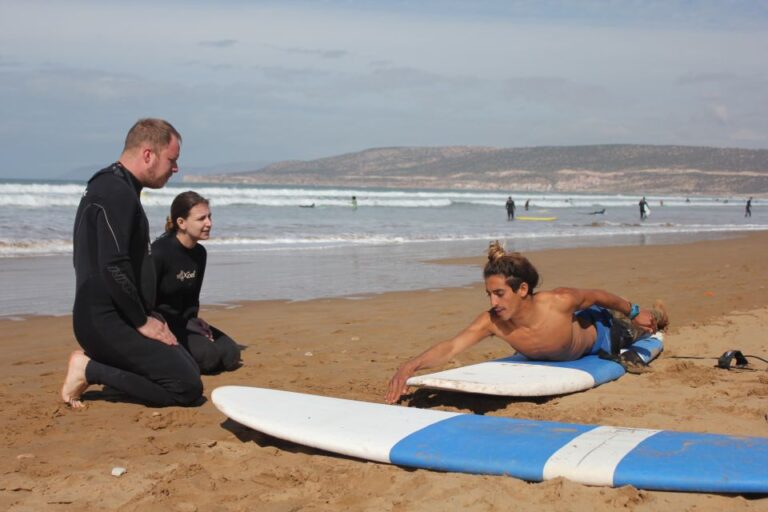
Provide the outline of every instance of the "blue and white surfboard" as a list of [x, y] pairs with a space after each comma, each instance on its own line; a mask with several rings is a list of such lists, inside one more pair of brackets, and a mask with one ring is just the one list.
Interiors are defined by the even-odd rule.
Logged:
[[[532, 397], [537, 396], [550, 396], [583, 391], [619, 378], [626, 373], [621, 365], [612, 361], [602, 359], [595, 355], [586, 356], [574, 361], [531, 361], [520, 354], [508, 357], [438, 372], [419, 375], [408, 379], [407, 385], [436, 389], [504, 396]], [[647, 337], [635, 342], [631, 348], [648, 364], [663, 351], [663, 334], [659, 332], [652, 337]]]
[[729, 493], [768, 493], [768, 438], [748, 437], [575, 424], [493, 417], [402, 407], [251, 387], [225, 386], [213, 390], [212, 402], [228, 417], [244, 425], [278, 438], [332, 452], [379, 462], [435, 470], [510, 476], [530, 481], [539, 481], [559, 477], [590, 485], [611, 486], [631, 485], [645, 489]]

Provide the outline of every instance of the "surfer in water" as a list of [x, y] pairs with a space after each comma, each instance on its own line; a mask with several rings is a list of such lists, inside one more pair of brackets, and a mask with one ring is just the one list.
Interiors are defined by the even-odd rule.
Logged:
[[639, 203], [640, 216], [640, 220], [643, 221], [647, 219], [650, 209], [647, 202], [646, 198], [643, 196]]
[[[451, 339], [437, 343], [422, 353], [404, 363], [390, 380], [385, 399], [387, 403], [396, 403], [407, 390], [406, 380], [418, 370], [443, 365], [458, 354], [488, 337], [495, 336], [505, 341], [516, 351], [533, 360], [563, 361], [574, 360], [590, 354], [598, 354], [610, 358], [619, 357], [619, 351], [638, 339], [667, 327], [669, 321], [663, 304], [657, 300], [652, 309], [641, 308], [636, 304], [604, 290], [592, 289], [560, 288], [546, 291], [535, 291], [539, 281], [539, 273], [528, 259], [516, 252], [506, 252], [498, 242], [493, 242], [488, 251], [488, 260], [484, 269], [485, 287], [492, 308], [483, 312], [466, 328]], [[621, 361], [627, 366], [641, 364], [638, 356], [630, 350], [621, 355]]]
[[507, 220], [514, 220], [515, 210], [515, 203], [513, 199], [512, 199], [510, 195], [507, 200], [505, 205], [507, 213]]

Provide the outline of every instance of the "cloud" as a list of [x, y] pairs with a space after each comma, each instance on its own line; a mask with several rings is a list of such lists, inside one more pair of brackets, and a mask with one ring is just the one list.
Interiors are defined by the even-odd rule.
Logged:
[[332, 49], [317, 49], [297, 47], [286, 47], [269, 44], [264, 44], [264, 46], [283, 53], [317, 56], [326, 59], [339, 59], [347, 56], [350, 54], [346, 50]]
[[330, 86], [343, 93], [362, 94], [378, 94], [390, 91], [405, 91], [424, 90], [435, 94], [452, 89], [468, 89], [479, 84], [481, 80], [473, 77], [437, 72], [410, 66], [389, 66], [385, 67], [379, 67], [367, 72], [357, 73], [348, 73]]
[[235, 39], [223, 39], [219, 40], [211, 40], [201, 41], [198, 43], [200, 46], [212, 48], [227, 48], [235, 46], [239, 41]]
[[22, 67], [22, 63], [19, 61], [11, 59], [4, 55], [0, 54], [0, 68], [17, 68]]
[[691, 73], [689, 72], [677, 78], [677, 83], [681, 85], [694, 85], [712, 83], [721, 83], [735, 80], [737, 76], [731, 73], [721, 72], [707, 72]]
[[554, 76], [529, 76], [506, 79], [502, 87], [504, 96], [509, 100], [516, 100], [547, 105], [570, 105], [576, 107], [592, 107], [606, 104], [612, 97], [611, 92], [602, 86], [574, 81], [567, 78]]
[[729, 110], [727, 106], [723, 104], [709, 104], [708, 107], [712, 116], [718, 122], [723, 126], [727, 126], [729, 119]]
[[309, 68], [296, 68], [281, 66], [266, 66], [254, 65], [249, 68], [258, 72], [265, 78], [270, 80], [279, 81], [283, 83], [305, 83], [331, 77], [335, 75], [333, 71], [325, 69]]

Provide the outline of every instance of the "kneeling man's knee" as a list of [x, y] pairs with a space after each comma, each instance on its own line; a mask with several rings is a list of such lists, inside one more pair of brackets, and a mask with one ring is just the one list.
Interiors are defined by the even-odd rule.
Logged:
[[199, 374], [193, 374], [191, 373], [180, 378], [175, 379], [165, 388], [172, 394], [177, 405], [186, 406], [196, 405], [201, 399], [203, 392], [203, 384]]
[[203, 394], [203, 384], [199, 374], [196, 377], [185, 382], [184, 382], [182, 391], [179, 394], [179, 400], [181, 405], [195, 405], [201, 398]]

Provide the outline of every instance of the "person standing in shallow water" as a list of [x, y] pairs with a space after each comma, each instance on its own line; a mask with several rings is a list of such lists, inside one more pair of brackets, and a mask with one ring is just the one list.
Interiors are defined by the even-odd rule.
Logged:
[[190, 352], [204, 375], [233, 370], [240, 366], [240, 348], [237, 343], [224, 333], [206, 322], [199, 316], [200, 294], [206, 267], [207, 255], [206, 248], [197, 242], [209, 239], [212, 223], [209, 201], [192, 190], [178, 194], [172, 203], [170, 215], [167, 219], [166, 233], [152, 243], [152, 255], [157, 274], [157, 308], [168, 322], [169, 327], [183, 347]]
[[515, 203], [513, 199], [509, 196], [507, 201], [506, 202], [507, 219], [510, 220], [514, 220], [515, 208]]
[[640, 220], [643, 221], [647, 219], [648, 213], [648, 204], [645, 197], [643, 196], [639, 203], [640, 215]]
[[142, 188], [162, 188], [177, 170], [182, 136], [166, 120], [141, 118], [128, 132], [123, 151], [118, 161], [96, 173], [89, 181], [76, 214], [73, 239], [73, 258], [76, 280], [76, 288], [72, 319], [75, 337], [83, 350], [72, 351], [60, 399], [74, 408], [82, 408], [81, 394], [93, 383], [108, 386], [143, 402], [159, 406], [199, 404], [203, 389], [199, 369], [190, 354], [179, 345], [176, 338], [160, 315], [155, 310], [156, 277], [149, 249], [149, 225], [140, 200]]
[[745, 217], [751, 217], [751, 209], [752, 197], [749, 197], [749, 198], [746, 203], [745, 208]]

